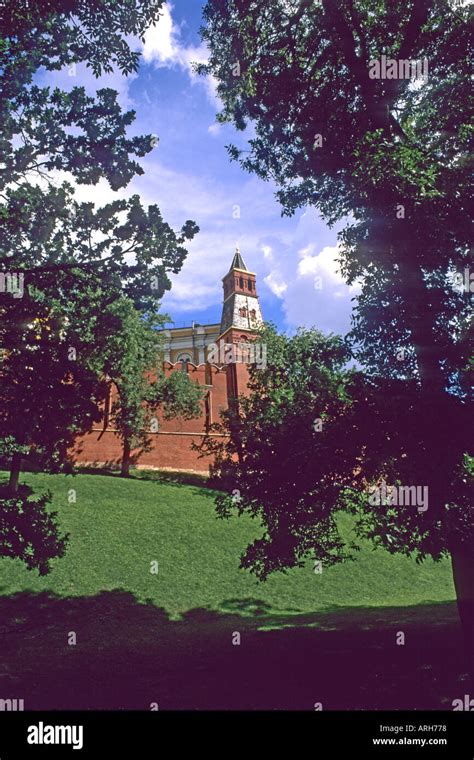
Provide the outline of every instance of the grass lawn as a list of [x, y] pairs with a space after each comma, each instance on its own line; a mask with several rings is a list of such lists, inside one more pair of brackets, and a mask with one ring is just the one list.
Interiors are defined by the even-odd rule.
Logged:
[[[323, 695], [327, 708], [443, 708], [456, 697], [464, 679], [450, 563], [416, 562], [365, 546], [356, 561], [315, 573], [311, 563], [261, 583], [237, 565], [243, 549], [259, 532], [259, 526], [249, 518], [216, 519], [212, 491], [199, 484], [189, 485], [155, 473], [139, 473], [129, 481], [105, 474], [55, 475], [27, 474], [22, 477], [38, 493], [51, 489], [63, 531], [71, 533], [66, 557], [55, 562], [51, 573], [42, 579], [15, 560], [0, 559], [0, 632], [3, 655], [0, 663], [1, 691], [25, 698], [26, 708], [147, 708], [153, 700], [163, 708], [310, 708]], [[395, 639], [399, 631], [406, 633], [406, 646], [397, 646]], [[66, 636], [72, 631], [77, 632], [77, 644], [69, 647]], [[241, 634], [241, 646], [231, 643], [236, 632]], [[75, 490], [76, 503], [68, 503], [70, 488]], [[149, 572], [153, 561], [158, 562], [158, 574]]]

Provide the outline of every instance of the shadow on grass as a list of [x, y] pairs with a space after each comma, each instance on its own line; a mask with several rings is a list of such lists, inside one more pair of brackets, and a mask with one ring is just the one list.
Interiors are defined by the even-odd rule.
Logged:
[[[132, 469], [129, 478], [126, 480], [132, 481], [136, 480], [177, 486], [184, 485], [197, 486], [202, 489], [211, 490], [215, 490], [215, 485], [208, 475], [193, 472]], [[120, 471], [111, 467], [109, 468], [82, 467], [75, 470], [75, 474], [86, 474], [121, 478]]]
[[[203, 473], [179, 471], [169, 471], [138, 469], [132, 469], [129, 477], [123, 480], [133, 481], [137, 480], [142, 481], [179, 486], [184, 485], [197, 486], [202, 489], [209, 490], [215, 490], [216, 486], [215, 482], [207, 475]], [[100, 467], [87, 466], [81, 467], [76, 467], [70, 472], [64, 473], [72, 477], [83, 474], [115, 478], [116, 479], [122, 479], [119, 468], [111, 463]], [[22, 472], [35, 474], [44, 472], [39, 468], [25, 467]], [[9, 476], [7, 471], [0, 468], [0, 480], [7, 482]]]
[[[192, 609], [179, 620], [170, 620], [166, 612], [148, 603], [140, 604], [131, 593], [114, 589], [91, 597], [62, 598], [46, 593], [22, 593], [0, 598], [0, 698], [23, 698], [26, 710], [55, 709], [148, 709], [156, 701], [161, 709], [314, 709], [314, 703], [321, 702], [324, 709], [451, 709], [452, 701], [468, 691], [464, 670], [460, 632], [455, 603], [436, 603], [404, 608], [342, 608], [309, 615], [277, 615], [266, 603], [256, 599], [224, 599], [221, 610]], [[405, 645], [397, 645], [397, 634], [404, 632]], [[76, 634], [76, 645], [68, 644]]]

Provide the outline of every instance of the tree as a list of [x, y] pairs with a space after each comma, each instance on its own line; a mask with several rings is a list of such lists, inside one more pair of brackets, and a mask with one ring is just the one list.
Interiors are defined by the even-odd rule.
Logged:
[[[26, 433], [16, 410], [26, 410], [29, 442], [36, 455], [42, 450], [50, 463], [66, 452], [71, 436], [97, 413], [94, 375], [99, 371], [98, 356], [104, 334], [101, 315], [105, 306], [123, 293], [134, 299], [137, 308], [154, 308], [170, 284], [167, 272], [178, 272], [187, 253], [183, 243], [197, 232], [196, 224], [188, 221], [178, 234], [162, 219], [158, 206], [143, 208], [138, 197], [113, 202], [101, 209], [74, 200], [72, 186], [65, 182], [58, 187], [52, 180], [51, 171], [68, 171], [78, 184], [106, 178], [114, 189], [124, 186], [134, 174], [144, 171], [130, 156], [144, 156], [152, 147], [151, 136], [127, 138], [126, 130], [135, 117], [133, 112], [122, 113], [113, 90], [99, 89], [96, 98], [86, 96], [83, 88], [74, 87], [70, 92], [37, 87], [31, 80], [40, 67], [53, 70], [85, 61], [97, 76], [116, 65], [124, 75], [138, 68], [138, 55], [131, 50], [126, 34], [142, 37], [148, 25], [158, 20], [161, 2], [125, 0], [113, 4], [102, 2], [72, 2], [4, 3], [0, 12], [0, 79], [5, 96], [0, 107], [0, 184], [1, 196], [0, 267], [9, 267], [6, 276], [21, 281], [21, 294], [1, 290], [0, 310], [3, 321], [0, 337], [4, 360], [2, 370], [4, 383], [3, 434], [18, 435], [18, 450], [12, 457], [10, 487], [16, 489]], [[54, 416], [50, 410], [67, 391], [69, 395]], [[43, 407], [34, 403], [42, 394]], [[12, 405], [5, 404], [10, 392]]]
[[140, 445], [142, 451], [150, 450], [150, 432], [158, 432], [158, 421], [156, 415], [160, 406], [166, 419], [179, 416], [187, 420], [200, 415], [201, 409], [202, 392], [198, 385], [192, 382], [185, 373], [175, 372], [166, 378], [160, 366], [159, 353], [162, 346], [158, 327], [163, 326], [166, 317], [158, 314], [141, 315], [130, 300], [122, 299], [110, 305], [109, 314], [114, 326], [109, 329], [113, 336], [107, 342], [104, 366], [104, 374], [111, 387], [116, 388], [117, 394], [111, 410], [111, 415], [122, 442], [123, 450], [121, 470], [122, 477], [129, 477], [132, 460], [131, 451]]
[[[65, 466], [66, 450], [76, 434], [87, 427], [97, 414], [103, 388], [99, 382], [101, 349], [108, 336], [104, 316], [108, 305], [125, 294], [139, 310], [153, 309], [170, 284], [168, 272], [178, 272], [186, 255], [185, 242], [195, 235], [198, 227], [188, 220], [177, 233], [163, 219], [156, 204], [144, 209], [137, 195], [97, 209], [90, 203], [76, 203], [70, 182], [58, 183], [52, 174], [65, 171], [74, 182], [94, 184], [104, 177], [114, 190], [126, 186], [132, 176], [144, 173], [137, 159], [150, 152], [156, 141], [151, 135], [128, 137], [127, 132], [135, 117], [134, 111], [122, 112], [115, 91], [105, 88], [91, 98], [80, 86], [68, 92], [36, 85], [33, 76], [41, 68], [51, 71], [85, 62], [96, 76], [116, 68], [124, 74], [137, 70], [139, 55], [131, 49], [131, 38], [142, 38], [149, 25], [158, 21], [161, 0], [89, 0], [46, 0], [34, 3], [5, 1], [0, 8], [0, 84], [3, 96], [0, 106], [0, 262], [2, 285], [0, 296], [0, 334], [2, 394], [0, 433], [4, 439], [3, 454], [11, 457], [8, 493], [13, 523], [19, 531], [30, 528], [18, 516], [30, 506], [37, 522], [42, 514], [45, 540], [41, 568], [47, 568], [48, 552], [59, 548], [45, 538], [54, 527], [45, 513], [46, 499], [35, 507], [18, 483], [23, 457], [34, 459], [50, 470]], [[2, 552], [15, 545], [23, 558], [28, 550], [2, 536]]]
[[[334, 2], [278, 2], [272, 3], [210, 0], [205, 8], [203, 37], [211, 49], [210, 61], [199, 70], [216, 76], [224, 107], [218, 118], [242, 129], [251, 122], [255, 131], [247, 152], [230, 145], [230, 156], [240, 159], [244, 169], [276, 182], [283, 213], [290, 214], [305, 203], [316, 207], [329, 224], [352, 217], [342, 234], [342, 269], [349, 283], [362, 280], [354, 337], [360, 342], [360, 359], [385, 374], [407, 377], [417, 374], [428, 390], [456, 386], [466, 358], [466, 345], [458, 338], [469, 327], [469, 295], [454, 287], [450, 274], [461, 274], [469, 263], [470, 228], [467, 207], [472, 182], [468, 155], [471, 130], [465, 104], [470, 102], [470, 84], [466, 73], [469, 59], [468, 26], [469, 8], [444, 0], [414, 0], [410, 3], [367, 0]], [[428, 80], [413, 87], [409, 78], [370, 78], [371, 63], [383, 55], [394, 60], [428, 60]], [[406, 348], [407, 360], [402, 364], [396, 356], [400, 347]], [[235, 76], [234, 63], [239, 62], [240, 76]]]
[[52, 559], [64, 556], [69, 535], [59, 535], [59, 527], [56, 512], [50, 512], [47, 508], [51, 501], [51, 494], [48, 492], [35, 499], [30, 497], [31, 489], [23, 485], [14, 493], [0, 486], [0, 540], [3, 556], [14, 558], [20, 558], [25, 564], [28, 570], [37, 569], [40, 575], [46, 575], [50, 569], [50, 563]]
[[[76, 203], [67, 184], [59, 188], [49, 187], [47, 194], [39, 188], [23, 187], [6, 192], [5, 222], [0, 231], [0, 252], [22, 251], [9, 256], [22, 279], [23, 293], [0, 293], [0, 343], [4, 357], [0, 369], [2, 377], [2, 409], [0, 413], [0, 432], [6, 436], [15, 436], [20, 449], [27, 443], [37, 463], [40, 454], [42, 467], [58, 467], [77, 433], [84, 430], [99, 414], [98, 407], [103, 389], [98, 383], [108, 342], [115, 338], [115, 327], [107, 319], [107, 307], [125, 295], [136, 309], [157, 309], [157, 301], [170, 286], [168, 271], [179, 271], [186, 254], [184, 242], [195, 234], [197, 226], [188, 221], [178, 234], [163, 220], [157, 205], [144, 210], [137, 196], [96, 209], [92, 203]], [[12, 458], [10, 485], [14, 491], [17, 486], [22, 456], [19, 450]]]
[[[220, 121], [232, 121], [241, 131], [251, 122], [254, 134], [246, 152], [230, 145], [229, 154], [247, 170], [274, 181], [284, 214], [292, 214], [300, 205], [314, 205], [329, 224], [346, 219], [342, 235], [341, 269], [348, 283], [361, 282], [361, 293], [356, 304], [351, 338], [357, 357], [382, 394], [377, 404], [383, 407], [384, 382], [400, 380], [394, 399], [397, 411], [396, 425], [417, 443], [409, 462], [417, 462], [416, 479], [430, 489], [430, 515], [443, 523], [446, 512], [454, 502], [460, 513], [466, 507], [461, 475], [469, 448], [469, 343], [472, 336], [472, 282], [460, 286], [470, 262], [470, 236], [468, 202], [473, 190], [468, 155], [471, 130], [465, 105], [470, 102], [468, 28], [470, 8], [447, 0], [414, 0], [410, 2], [367, 0], [278, 2], [208, 0], [203, 35], [210, 48], [210, 61], [199, 69], [218, 78], [218, 92], [224, 104]], [[471, 632], [474, 618], [474, 553], [472, 549], [472, 513], [467, 509], [464, 529], [446, 537], [451, 554], [461, 617]], [[428, 66], [428, 77], [414, 84], [400, 70], [407, 60]], [[382, 76], [382, 55], [393, 62], [395, 76]], [[415, 436], [409, 418], [415, 408], [419, 431]], [[398, 462], [400, 476], [404, 475], [404, 461]]]
[[[228, 517], [233, 511], [249, 513], [261, 521], [265, 532], [247, 548], [240, 564], [264, 580], [273, 571], [301, 565], [309, 556], [327, 566], [352, 558], [358, 545], [356, 540], [349, 543], [339, 531], [338, 516], [344, 510], [354, 516], [354, 537], [368, 539], [389, 551], [413, 555], [420, 561], [431, 555], [436, 561], [452, 552], [452, 546], [473, 540], [474, 508], [471, 497], [474, 478], [474, 460], [466, 456], [459, 467], [453, 467], [448, 489], [450, 497], [440, 512], [431, 502], [431, 492], [419, 475], [425, 467], [426, 410], [422, 389], [413, 381], [369, 376], [361, 371], [348, 368], [349, 346], [341, 337], [324, 335], [315, 330], [301, 330], [291, 339], [268, 325], [259, 337], [267, 345], [267, 368], [261, 370], [250, 364], [249, 396], [240, 397], [239, 404], [224, 411], [222, 421], [211, 429], [230, 438], [208, 436], [203, 445], [202, 452], [215, 457], [214, 470], [216, 485], [224, 490], [217, 498], [218, 515]], [[460, 594], [460, 608], [470, 655], [472, 659], [473, 610], [464, 594]], [[451, 446], [460, 451], [467, 445], [466, 430], [462, 426], [451, 432]], [[433, 423], [432, 435], [450, 432], [453, 420], [446, 417]], [[400, 416], [400, 409], [406, 407], [406, 414]]]
[[143, 174], [143, 169], [131, 156], [142, 157], [152, 148], [151, 135], [128, 138], [125, 131], [134, 119], [134, 111], [122, 113], [115, 90], [101, 88], [95, 98], [86, 95], [83, 87], [73, 87], [70, 92], [33, 85], [34, 74], [41, 68], [52, 71], [85, 63], [96, 76], [118, 69], [124, 76], [138, 70], [139, 54], [130, 47], [134, 36], [143, 40], [146, 29], [159, 21], [163, 0], [50, 0], [42, 0], [32, 3], [27, 0], [5, 0], [0, 9], [0, 82], [3, 96], [0, 106], [1, 141], [0, 145], [1, 187], [36, 174], [48, 178], [48, 172], [61, 170], [71, 172], [79, 183], [95, 184], [101, 177], [106, 177], [113, 189], [124, 187], [135, 174]]

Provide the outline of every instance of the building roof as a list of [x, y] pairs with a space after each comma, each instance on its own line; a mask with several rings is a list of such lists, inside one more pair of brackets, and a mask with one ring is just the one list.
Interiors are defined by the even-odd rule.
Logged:
[[241, 254], [238, 246], [236, 246], [236, 249], [231, 266], [229, 270], [230, 272], [234, 269], [238, 269], [246, 271], [249, 271], [245, 263]]

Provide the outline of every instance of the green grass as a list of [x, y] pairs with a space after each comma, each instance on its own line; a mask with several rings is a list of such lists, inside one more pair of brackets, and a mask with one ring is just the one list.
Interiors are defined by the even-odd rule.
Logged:
[[[239, 557], [248, 543], [259, 534], [259, 525], [248, 518], [216, 519], [212, 491], [204, 487], [202, 479], [141, 472], [130, 481], [106, 474], [81, 474], [74, 477], [25, 474], [24, 479], [37, 492], [52, 491], [62, 530], [71, 534], [66, 557], [55, 561], [50, 575], [40, 578], [16, 560], [0, 559], [0, 696], [25, 698], [25, 709], [148, 709], [156, 701], [161, 709], [312, 709], [321, 700], [325, 709], [451, 709], [452, 700], [468, 692], [462, 643], [449, 562], [419, 564], [365, 545], [356, 561], [314, 573], [311, 563], [260, 583], [249, 573], [239, 569]], [[152, 561], [160, 563], [158, 575], [149, 573]], [[398, 632], [406, 634], [406, 645], [397, 646]], [[78, 635], [76, 645], [68, 644], [71, 631]], [[241, 646], [232, 645], [236, 631], [241, 635]], [[76, 503], [67, 501], [70, 489], [76, 492]], [[343, 527], [350, 532], [350, 520]]]
[[[8, 595], [20, 591], [49, 591], [61, 597], [90, 596], [105, 590], [120, 590], [131, 592], [139, 602], [148, 601], [176, 619], [185, 612], [196, 608], [243, 614], [270, 612], [274, 615], [298, 614], [344, 607], [373, 607], [406, 606], [447, 601], [455, 598], [449, 561], [435, 563], [430, 560], [418, 565], [411, 559], [364, 546], [356, 561], [323, 570], [322, 574], [315, 574], [311, 563], [283, 574], [278, 573], [262, 583], [247, 571], [239, 569], [239, 558], [246, 545], [259, 533], [259, 524], [246, 517], [221, 520], [216, 517], [212, 491], [197, 485], [185, 485], [154, 474], [147, 473], [129, 480], [107, 475], [80, 474], [76, 476], [25, 474], [22, 480], [32, 486], [37, 494], [49, 489], [53, 494], [53, 508], [59, 512], [61, 529], [71, 535], [66, 557], [54, 561], [51, 573], [41, 578], [26, 569], [19, 560], [0, 559], [1, 595]], [[159, 563], [158, 575], [149, 573], [152, 560]], [[76, 491], [76, 503], [67, 503], [70, 488]]]

